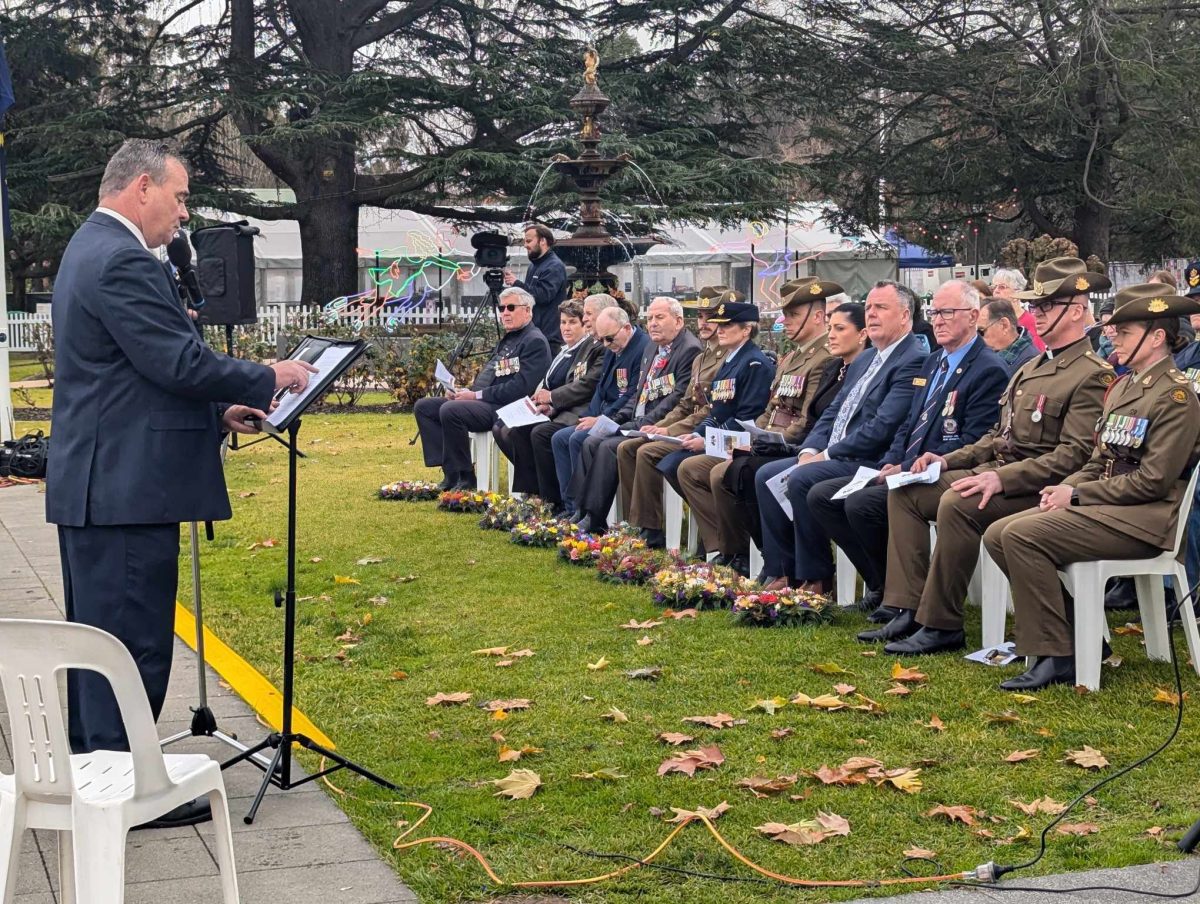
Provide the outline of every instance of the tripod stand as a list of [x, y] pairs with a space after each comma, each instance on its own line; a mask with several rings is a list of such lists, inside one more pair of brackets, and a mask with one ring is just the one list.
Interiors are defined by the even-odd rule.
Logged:
[[[222, 765], [223, 769], [243, 761], [249, 761], [265, 772], [263, 780], [244, 821], [249, 825], [253, 822], [269, 786], [274, 785], [281, 790], [290, 790], [344, 768], [352, 771], [390, 790], [400, 790], [397, 786], [342, 756], [322, 746], [303, 734], [293, 731], [294, 665], [296, 618], [296, 551], [297, 441], [301, 420], [297, 417], [287, 427], [289, 452], [287, 550], [287, 581], [285, 590], [282, 594], [277, 590], [274, 597], [275, 606], [284, 608], [283, 692], [282, 731], [275, 732]], [[293, 742], [334, 762], [332, 766], [295, 780], [292, 776], [292, 746]], [[258, 754], [272, 747], [275, 752], [269, 763], [265, 766]]]

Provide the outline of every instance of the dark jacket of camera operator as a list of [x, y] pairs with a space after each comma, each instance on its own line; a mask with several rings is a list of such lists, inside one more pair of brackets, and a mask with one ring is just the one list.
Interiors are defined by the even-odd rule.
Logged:
[[525, 229], [524, 243], [530, 262], [524, 278], [519, 280], [511, 270], [505, 270], [504, 279], [506, 285], [524, 289], [534, 297], [533, 324], [542, 332], [554, 353], [563, 345], [559, 328], [559, 305], [566, 295], [567, 277], [565, 265], [552, 249], [555, 239], [550, 229], [538, 224]]

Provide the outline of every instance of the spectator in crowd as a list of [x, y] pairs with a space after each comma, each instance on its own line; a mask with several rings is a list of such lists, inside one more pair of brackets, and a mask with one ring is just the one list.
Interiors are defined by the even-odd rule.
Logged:
[[1112, 301], [1106, 301], [1100, 306], [1099, 317], [1101, 338], [1095, 349], [1100, 356], [1110, 363], [1115, 363], [1112, 359], [1115, 349], [1112, 341], [1115, 334], [1115, 327], [1107, 325], [1114, 311], [1114, 305]]
[[914, 382], [916, 388], [908, 414], [883, 458], [876, 483], [839, 500], [832, 497], [852, 480], [850, 475], [816, 483], [808, 493], [808, 507], [830, 538], [846, 553], [864, 579], [865, 594], [858, 606], [872, 613], [872, 621], [884, 623], [899, 613], [882, 605], [888, 545], [888, 476], [909, 470], [917, 458], [928, 452], [944, 455], [978, 440], [996, 423], [1000, 397], [1010, 376], [1004, 362], [978, 337], [977, 326], [981, 297], [972, 283], [956, 279], [943, 284], [933, 296], [929, 312], [940, 351], [927, 358]]
[[1036, 320], [1032, 313], [1026, 310], [1016, 294], [1025, 290], [1027, 283], [1025, 276], [1019, 270], [1008, 268], [1000, 268], [993, 273], [991, 285], [993, 298], [1008, 300], [1011, 305], [1019, 327], [1023, 329], [1038, 352], [1044, 352], [1046, 347], [1045, 343], [1037, 332]]
[[825, 299], [826, 318], [828, 319], [837, 308], [845, 304], [854, 303], [850, 295], [843, 291], [835, 294]]
[[501, 292], [497, 303], [504, 333], [493, 354], [469, 388], [457, 390], [450, 397], [418, 399], [414, 411], [421, 438], [425, 467], [443, 467], [442, 489], [476, 488], [476, 476], [470, 459], [469, 433], [493, 430], [497, 409], [530, 394], [546, 374], [551, 358], [549, 347], [543, 334], [532, 324], [533, 296], [521, 288], [510, 288]]
[[1028, 333], [1019, 324], [1011, 303], [1007, 300], [996, 300], [982, 306], [978, 327], [979, 334], [990, 348], [997, 353], [1012, 375], [1027, 361], [1037, 356], [1037, 352]]
[[[942, 466], [937, 484], [898, 488], [888, 497], [889, 538], [884, 603], [902, 611], [881, 628], [857, 635], [864, 642], [888, 641], [885, 652], [910, 655], [955, 650], [964, 646], [962, 606], [969, 580], [976, 567], [982, 531], [1003, 517], [1037, 507], [1041, 489], [1076, 471], [1089, 456], [1103, 396], [1115, 379], [1111, 366], [1098, 357], [1083, 334], [1089, 293], [1108, 289], [1111, 284], [1105, 276], [1090, 272], [1079, 258], [1057, 258], [1038, 264], [1032, 289], [1021, 296], [1031, 302], [1041, 332], [1051, 349], [1016, 372], [1001, 399], [999, 422], [977, 442], [945, 455], [926, 452], [914, 462], [912, 470], [919, 473], [936, 461]], [[929, 522], [936, 521], [938, 543], [930, 555]]]
[[553, 250], [555, 239], [552, 230], [541, 224], [533, 224], [526, 227], [524, 234], [524, 244], [529, 260], [529, 266], [522, 280], [511, 269], [505, 269], [503, 278], [506, 285], [524, 290], [534, 299], [533, 322], [548, 341], [552, 353], [556, 353], [563, 342], [559, 333], [558, 306], [566, 294], [567, 276], [565, 265]]
[[879, 281], [869, 293], [866, 308], [867, 333], [874, 345], [855, 361], [838, 396], [806, 438], [795, 468], [787, 478], [786, 495], [794, 513], [790, 520], [766, 482], [792, 466], [787, 460], [765, 466], [754, 475], [764, 541], [764, 569], [770, 590], [792, 586], [823, 593], [832, 587], [833, 569], [830, 540], [808, 509], [807, 493], [819, 481], [854, 474], [860, 466], [875, 467], [890, 446], [909, 409], [923, 357], [911, 329], [916, 296], [907, 287], [891, 281]]

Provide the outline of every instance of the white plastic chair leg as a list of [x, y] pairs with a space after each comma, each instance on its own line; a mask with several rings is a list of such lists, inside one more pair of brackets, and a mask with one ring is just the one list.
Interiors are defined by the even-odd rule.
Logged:
[[77, 896], [74, 872], [72, 832], [60, 830], [57, 834], [59, 877], [60, 886], [59, 899], [60, 904], [76, 904]]
[[840, 548], [835, 546], [836, 552], [836, 600], [839, 606], [847, 607], [855, 604], [855, 595], [857, 579], [857, 573], [853, 564], [846, 554]]
[[984, 648], [994, 648], [1003, 643], [1006, 627], [1006, 617], [1011, 605], [1008, 582], [1003, 573], [991, 557], [985, 548], [981, 543], [979, 562], [976, 571], [979, 586], [982, 620], [982, 644]]
[[1174, 576], [1174, 584], [1177, 599], [1182, 601], [1180, 615], [1189, 652], [1196, 674], [1200, 677], [1200, 631], [1197, 627], [1194, 603], [1191, 599], [1184, 600], [1184, 596], [1188, 593], [1189, 588], [1186, 573], [1184, 566], [1177, 564]]
[[1170, 661], [1166, 618], [1163, 580], [1161, 575], [1138, 575], [1134, 577], [1144, 634], [1146, 652], [1149, 659], [1157, 661]]
[[619, 492], [613, 501], [607, 514], [607, 522], [610, 526], [618, 524], [622, 521], [622, 514], [619, 502]]
[[1101, 643], [1104, 633], [1103, 582], [1099, 568], [1086, 563], [1082, 567], [1072, 566], [1072, 591], [1075, 602], [1075, 624], [1074, 628], [1076, 675], [1076, 683], [1094, 691], [1100, 688], [1101, 658]]
[[87, 904], [124, 904], [126, 834], [119, 810], [106, 810], [95, 808], [77, 808], [74, 813], [74, 869], [77, 888], [85, 890]]
[[981, 562], [977, 564], [970, 580], [967, 593], [968, 601], [973, 605], [982, 609], [983, 603], [983, 598], [981, 566]]
[[683, 499], [675, 490], [668, 481], [663, 480], [663, 500], [665, 541], [667, 549], [681, 549], [683, 513]]
[[763, 560], [762, 553], [755, 544], [751, 541], [749, 555], [749, 570], [752, 577], [757, 576], [761, 571], [763, 567]]
[[20, 808], [14, 795], [0, 793], [0, 900], [5, 904], [11, 904], [15, 893], [17, 878], [17, 870], [24, 831], [24, 819], [17, 813]]
[[228, 804], [225, 795], [219, 790], [212, 790], [208, 796], [212, 813], [212, 825], [215, 835], [215, 853], [220, 873], [223, 900], [223, 904], [239, 904], [239, 896], [235, 864], [232, 833], [229, 820]]

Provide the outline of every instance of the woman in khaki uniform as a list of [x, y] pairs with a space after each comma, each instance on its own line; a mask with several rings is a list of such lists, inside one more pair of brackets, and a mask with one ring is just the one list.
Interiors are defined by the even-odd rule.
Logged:
[[[1114, 343], [1120, 363], [1131, 369], [1110, 386], [1096, 429], [1096, 446], [1085, 466], [1058, 485], [1043, 488], [1039, 508], [999, 520], [989, 527], [982, 538], [991, 556], [1009, 577], [1015, 610], [1017, 654], [1036, 658], [1027, 672], [1000, 684], [1003, 690], [1034, 690], [1056, 683], [1076, 682], [1073, 633], [1067, 604], [1056, 572], [1064, 565], [1085, 561], [1152, 557], [1172, 547], [1181, 499], [1194, 466], [1200, 458], [1200, 406], [1187, 378], [1175, 368], [1171, 353], [1181, 347], [1179, 316], [1200, 312], [1200, 302], [1175, 295], [1164, 285], [1152, 283], [1127, 287], [1117, 293], [1111, 324], [1117, 327]], [[1079, 605], [1102, 605], [1098, 600], [1080, 600]]]

